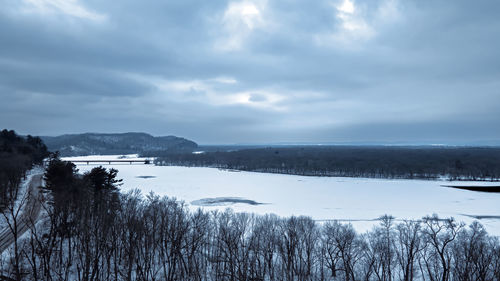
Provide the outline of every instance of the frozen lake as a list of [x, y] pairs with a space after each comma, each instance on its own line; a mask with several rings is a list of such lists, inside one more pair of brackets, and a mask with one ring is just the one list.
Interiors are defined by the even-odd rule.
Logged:
[[[273, 213], [280, 216], [303, 215], [309, 216], [318, 221], [329, 220], [350, 221], [358, 231], [363, 232], [378, 224], [377, 218], [385, 214], [390, 214], [398, 220], [407, 219], [417, 219], [435, 213], [442, 217], [453, 217], [457, 220], [469, 223], [479, 216], [500, 216], [500, 193], [484, 193], [443, 187], [440, 185], [500, 185], [497, 183], [435, 181], [324, 177], [312, 177], [246, 172], [226, 171], [213, 168], [200, 168], [159, 166], [139, 164], [104, 164], [105, 168], [115, 168], [119, 170], [118, 177], [123, 179], [122, 192], [138, 188], [144, 195], [152, 191], [157, 194], [176, 198], [185, 201], [190, 209], [202, 208], [206, 210], [223, 209], [230, 207], [237, 211], [253, 212], [258, 214]], [[479, 220], [491, 234], [500, 236], [500, 218], [484, 218]], [[84, 160], [117, 158], [117, 156], [64, 157], [64, 160]], [[88, 171], [99, 164], [78, 163], [77, 167], [82, 172]]]

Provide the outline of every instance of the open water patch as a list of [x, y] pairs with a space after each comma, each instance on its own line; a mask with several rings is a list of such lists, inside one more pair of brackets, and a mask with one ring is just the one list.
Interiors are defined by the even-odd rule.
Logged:
[[452, 185], [442, 185], [443, 187], [447, 187], [452, 188], [466, 190], [472, 191], [483, 192], [500, 193], [500, 186], [470, 186]]
[[498, 215], [475, 215], [461, 214], [461, 215], [469, 217], [480, 220], [487, 219], [489, 219], [500, 220], [500, 216]]
[[155, 178], [157, 177], [155, 176], [136, 176], [136, 178], [148, 179]]
[[236, 204], [238, 203], [252, 205], [262, 205], [267, 203], [263, 203], [248, 199], [239, 197], [216, 197], [214, 198], [204, 198], [197, 200], [192, 201], [191, 203], [192, 205], [203, 206], [224, 206]]

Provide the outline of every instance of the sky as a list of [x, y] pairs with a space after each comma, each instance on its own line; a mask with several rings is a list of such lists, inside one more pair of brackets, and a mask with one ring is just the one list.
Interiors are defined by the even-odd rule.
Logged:
[[500, 1], [354, 0], [245, 0], [241, 1], [147, 0], [2, 0], [0, 11], [0, 128], [12, 129], [22, 134], [45, 135], [91, 132], [145, 132], [156, 136], [175, 135], [188, 138], [202, 144], [265, 143], [410, 143], [447, 144], [500, 143]]

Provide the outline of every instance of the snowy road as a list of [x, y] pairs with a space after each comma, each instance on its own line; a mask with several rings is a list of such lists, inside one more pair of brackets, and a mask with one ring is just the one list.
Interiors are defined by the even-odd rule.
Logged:
[[18, 238], [22, 236], [25, 232], [29, 230], [30, 222], [36, 222], [39, 216], [41, 208], [40, 191], [39, 187], [41, 186], [43, 174], [37, 174], [32, 177], [29, 183], [28, 189], [26, 192], [26, 199], [19, 214], [17, 219], [18, 223], [17, 228], [17, 235], [7, 226], [2, 229], [0, 233], [0, 254], [4, 252], [7, 248], [13, 244], [16, 236]]

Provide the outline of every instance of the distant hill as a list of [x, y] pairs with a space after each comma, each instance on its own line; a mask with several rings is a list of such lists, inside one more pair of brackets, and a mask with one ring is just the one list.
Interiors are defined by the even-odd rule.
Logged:
[[155, 137], [145, 133], [131, 133], [111, 134], [89, 133], [83, 134], [70, 134], [53, 137], [41, 137], [44, 142], [50, 151], [59, 151], [61, 156], [97, 155], [114, 154], [152, 153], [157, 152], [168, 153], [191, 152], [199, 146], [194, 142], [183, 138], [173, 136], [169, 136]]

